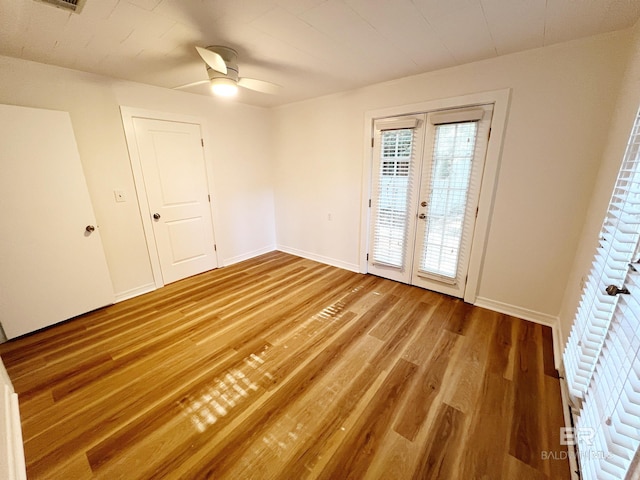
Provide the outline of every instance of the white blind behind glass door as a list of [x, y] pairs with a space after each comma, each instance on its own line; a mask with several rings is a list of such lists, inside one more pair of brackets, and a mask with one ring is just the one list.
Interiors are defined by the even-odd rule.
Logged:
[[412, 278], [412, 284], [460, 298], [464, 297], [483, 173], [493, 110], [493, 105], [484, 105], [428, 113], [427, 122], [424, 162], [419, 195], [417, 230]]
[[410, 173], [412, 174], [414, 129], [405, 129], [381, 131], [381, 150], [380, 167], [377, 182], [377, 197], [378, 203], [376, 211], [373, 251], [373, 262], [399, 268], [403, 267], [407, 241], [407, 226]]
[[415, 204], [418, 186], [416, 179], [419, 179], [423, 146], [423, 136], [424, 115], [409, 115], [376, 120], [374, 124], [374, 135], [372, 181], [370, 246], [368, 263], [370, 273], [409, 284], [411, 273], [411, 265], [415, 234]]
[[419, 267], [421, 272], [433, 274], [454, 281], [458, 268], [459, 251], [461, 242], [472, 163], [474, 155], [477, 126], [477, 122], [468, 122], [440, 125], [436, 126], [430, 181], [430, 189], [425, 226], [424, 240]]

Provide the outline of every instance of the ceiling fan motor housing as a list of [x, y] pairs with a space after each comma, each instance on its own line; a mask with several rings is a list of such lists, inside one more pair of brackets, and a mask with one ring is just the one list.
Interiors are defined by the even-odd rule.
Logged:
[[239, 77], [237, 61], [237, 52], [231, 48], [223, 46], [208, 46], [207, 49], [220, 55], [223, 59], [227, 67], [227, 73], [226, 75], [213, 69], [208, 64], [206, 67], [209, 78], [211, 80], [218, 78], [225, 78], [238, 82]]

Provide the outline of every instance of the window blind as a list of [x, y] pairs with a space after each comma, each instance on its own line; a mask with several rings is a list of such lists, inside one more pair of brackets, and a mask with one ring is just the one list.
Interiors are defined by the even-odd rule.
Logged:
[[474, 156], [478, 125], [477, 120], [463, 123], [438, 124], [435, 128], [435, 137], [432, 155], [432, 166], [430, 174], [430, 185], [423, 246], [421, 251], [420, 272], [442, 277], [453, 282], [457, 277], [459, 254], [462, 238], [468, 192]]
[[[640, 112], [635, 122], [602, 228], [599, 245], [581, 299], [563, 357], [567, 382], [574, 401], [578, 406], [578, 413], [575, 419], [578, 456], [582, 478], [603, 480], [628, 478], [633, 463], [637, 457], [640, 438], [640, 272], [639, 256], [640, 205]], [[604, 292], [608, 285], [625, 286], [630, 293], [610, 296]]]
[[608, 285], [621, 285], [626, 275], [628, 262], [631, 262], [638, 240], [640, 228], [640, 184], [638, 170], [640, 138], [640, 116], [635, 122], [622, 165], [601, 230], [599, 244], [588, 277], [586, 281], [563, 357], [566, 379], [572, 401], [578, 406], [583, 398], [591, 380], [595, 366], [601, 352], [605, 336], [609, 328], [612, 316], [619, 296], [608, 296], [605, 290]]
[[380, 139], [381, 143], [379, 169], [374, 174], [376, 175], [374, 199], [376, 203], [373, 207], [374, 219], [374, 225], [372, 259], [374, 263], [401, 269], [404, 264], [407, 246], [407, 236], [409, 197], [415, 164], [415, 128], [418, 120], [410, 119], [409, 123], [388, 122], [375, 125], [380, 131]]
[[580, 465], [583, 478], [601, 480], [626, 478], [640, 442], [640, 273], [633, 271], [628, 274], [626, 285], [631, 294], [621, 295], [614, 312], [609, 330], [604, 341], [601, 354], [594, 370], [593, 377], [584, 397], [583, 406], [576, 420]]
[[475, 217], [493, 109], [492, 104], [468, 108], [455, 109], [430, 113], [426, 119], [431, 125], [428, 144], [424, 147], [430, 150], [430, 166], [423, 169], [421, 199], [426, 200], [425, 221], [419, 225], [417, 240], [419, 247], [414, 268], [416, 275], [425, 281], [435, 280], [440, 285], [446, 285], [463, 290], [474, 228]]

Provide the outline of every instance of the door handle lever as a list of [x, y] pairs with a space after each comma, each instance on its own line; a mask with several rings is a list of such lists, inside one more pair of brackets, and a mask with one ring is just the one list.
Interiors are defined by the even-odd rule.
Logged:
[[630, 294], [630, 292], [626, 287], [618, 288], [617, 286], [613, 285], [609, 285], [606, 289], [606, 293], [611, 296], [615, 296], [619, 294]]

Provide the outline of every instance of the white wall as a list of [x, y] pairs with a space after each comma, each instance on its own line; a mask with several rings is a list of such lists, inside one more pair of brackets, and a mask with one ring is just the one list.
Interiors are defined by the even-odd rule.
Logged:
[[[598, 215], [588, 209], [607, 139], [612, 138], [605, 155], [615, 164], [621, 158], [613, 138], [622, 136], [637, 103], [632, 84], [626, 79], [627, 96], [619, 102], [611, 135], [608, 128], [631, 46], [630, 30], [566, 43], [416, 76], [268, 110], [74, 71], [0, 56], [0, 103], [64, 110], [70, 112], [93, 203], [98, 218], [116, 293], [122, 296], [153, 283], [119, 111], [120, 105], [205, 117], [214, 149], [216, 239], [221, 263], [227, 264], [273, 248], [276, 241], [283, 248], [356, 270], [363, 253], [359, 251], [364, 116], [366, 111], [511, 87], [512, 99], [494, 208], [479, 296], [552, 317], [571, 308], [571, 296], [582, 273], [575, 246], [591, 242]], [[603, 187], [597, 186], [593, 206], [605, 209], [615, 168], [603, 166]], [[124, 189], [130, 201], [116, 204], [113, 189]]]
[[582, 289], [582, 280], [588, 275], [602, 225], [632, 128], [640, 103], [640, 20], [632, 30], [631, 47], [629, 59], [612, 117], [610, 122], [601, 122], [602, 129], [607, 132], [608, 136], [597, 178], [592, 194], [579, 243], [578, 242], [572, 269], [567, 286], [560, 317], [560, 325], [563, 344], [568, 336]]
[[[133, 294], [153, 284], [152, 276], [119, 109], [120, 105], [202, 117], [208, 126], [213, 159], [214, 213], [219, 260], [223, 265], [275, 248], [275, 239], [271, 169], [272, 145], [268, 110], [165, 89], [148, 86], [12, 58], [0, 56], [0, 103], [69, 111], [99, 226], [116, 295], [121, 297]], [[123, 189], [129, 201], [116, 204], [113, 189]]]
[[512, 88], [512, 98], [485, 260], [480, 282], [479, 296], [545, 316], [557, 317], [559, 312], [607, 134], [607, 129], [627, 57], [630, 33], [626, 31], [565, 43], [375, 85], [357, 90], [280, 107], [274, 110], [275, 195], [277, 240], [279, 247], [355, 268], [365, 252], [359, 252], [364, 115], [367, 111], [485, 91]]

